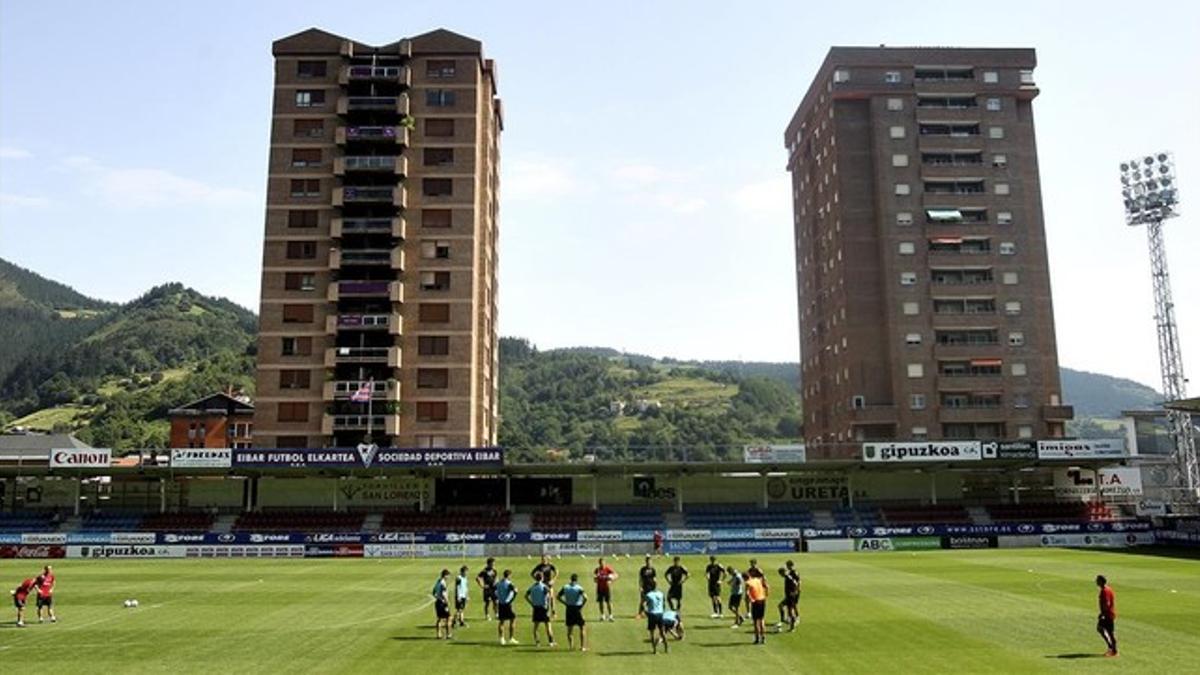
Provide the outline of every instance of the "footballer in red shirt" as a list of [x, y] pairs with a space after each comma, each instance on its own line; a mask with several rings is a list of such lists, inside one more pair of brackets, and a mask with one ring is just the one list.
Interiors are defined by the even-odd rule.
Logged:
[[596, 592], [600, 613], [600, 621], [613, 621], [611, 598], [611, 584], [618, 576], [614, 569], [606, 563], [604, 558], [598, 558], [598, 566], [593, 572], [596, 585]]
[[1096, 578], [1096, 585], [1100, 588], [1098, 600], [1099, 604], [1099, 613], [1097, 629], [1105, 641], [1108, 648], [1105, 656], [1114, 657], [1118, 656], [1117, 641], [1115, 635], [1115, 621], [1116, 617], [1115, 602], [1115, 594], [1112, 588], [1107, 585], [1107, 578], [1099, 574]]
[[31, 578], [27, 578], [15, 589], [10, 592], [13, 597], [14, 604], [17, 614], [16, 625], [19, 627], [24, 627], [24, 608], [29, 594], [35, 590], [36, 584], [35, 579]]
[[36, 604], [39, 624], [44, 621], [43, 614], [43, 608], [45, 609], [50, 623], [56, 623], [57, 619], [53, 607], [53, 595], [56, 579], [51, 566], [46, 564], [37, 580], [37, 597]]

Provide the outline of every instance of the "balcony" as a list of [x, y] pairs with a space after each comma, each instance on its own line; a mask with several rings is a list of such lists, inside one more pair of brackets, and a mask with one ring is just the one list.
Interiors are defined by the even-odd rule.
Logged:
[[344, 96], [338, 99], [337, 109], [338, 115], [346, 115], [359, 112], [387, 112], [405, 116], [409, 115], [409, 99], [407, 95], [403, 94], [397, 96]]
[[404, 217], [394, 218], [335, 218], [331, 220], [331, 238], [340, 238], [348, 234], [359, 234], [390, 233], [395, 238], [404, 239], [406, 235], [406, 223]]
[[938, 420], [943, 423], [956, 423], [954, 422], [985, 424], [1002, 424], [1006, 412], [1000, 407], [961, 407], [939, 406], [938, 413]]
[[406, 206], [407, 202], [405, 189], [401, 186], [349, 186], [335, 188], [333, 194], [333, 205], [339, 207], [349, 204], [389, 204], [402, 207]]
[[399, 156], [386, 155], [382, 156], [350, 156], [334, 158], [334, 174], [341, 176], [349, 172], [389, 173], [399, 176], [406, 176], [408, 171], [407, 157]]
[[410, 130], [405, 126], [352, 126], [338, 127], [335, 136], [337, 144], [343, 146], [349, 142], [364, 143], [372, 143], [392, 145], [397, 144], [404, 146], [410, 145]]
[[409, 68], [402, 66], [351, 65], [341, 68], [339, 75], [339, 84], [346, 85], [352, 82], [384, 82], [398, 84], [406, 87], [411, 85], [411, 72]]
[[1074, 411], [1072, 405], [1046, 405], [1042, 407], [1042, 416], [1045, 420], [1052, 421], [1066, 421], [1074, 418]]
[[[324, 414], [322, 421], [322, 435], [332, 435], [335, 431], [352, 430], [361, 430], [366, 431], [368, 427], [368, 415], [336, 415]], [[399, 415], [393, 414], [376, 414], [371, 416], [369, 425], [373, 434], [392, 436], [399, 435]]]
[[377, 364], [386, 364], [392, 368], [398, 368], [400, 364], [400, 346], [383, 346], [381, 347], [334, 347], [326, 349], [325, 358], [325, 367], [332, 368], [340, 364], [370, 363]]
[[399, 314], [351, 314], [328, 315], [326, 319], [326, 333], [331, 334], [336, 334], [338, 330], [345, 330], [386, 331], [393, 335], [398, 335], [401, 331], [401, 318]]
[[[323, 392], [325, 401], [348, 399], [357, 391], [364, 382], [351, 380], [325, 381]], [[372, 400], [377, 401], [398, 401], [400, 397], [400, 386], [398, 381], [392, 380], [374, 381], [372, 385]]]

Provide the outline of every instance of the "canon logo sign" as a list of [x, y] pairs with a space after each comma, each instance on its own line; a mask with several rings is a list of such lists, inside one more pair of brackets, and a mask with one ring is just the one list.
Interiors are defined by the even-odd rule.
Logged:
[[51, 451], [50, 460], [50, 467], [75, 468], [108, 468], [111, 463], [112, 454], [110, 449], [89, 449], [56, 449]]

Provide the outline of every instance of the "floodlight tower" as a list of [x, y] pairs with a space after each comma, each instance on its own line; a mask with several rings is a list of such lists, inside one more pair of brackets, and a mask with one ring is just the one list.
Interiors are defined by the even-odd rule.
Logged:
[[[1148, 235], [1163, 393], [1169, 402], [1186, 398], [1186, 383], [1170, 285], [1162, 226], [1166, 219], [1177, 216], [1179, 199], [1173, 157], [1168, 151], [1121, 163], [1120, 168], [1126, 220], [1129, 226], [1146, 225]], [[1174, 445], [1174, 458], [1177, 475], [1175, 483], [1189, 501], [1200, 499], [1200, 465], [1197, 461], [1191, 416], [1187, 413], [1167, 410], [1167, 420]]]

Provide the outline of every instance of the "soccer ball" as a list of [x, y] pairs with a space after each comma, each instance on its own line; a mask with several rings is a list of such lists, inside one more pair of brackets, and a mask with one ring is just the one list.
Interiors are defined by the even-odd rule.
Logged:
[[131, 601], [133, 607], [135, 608], [139, 606], [139, 602], [136, 598]]
[[131, 608], [133, 605], [133, 601], [128, 599], [126, 599], [123, 604], [125, 608]]

